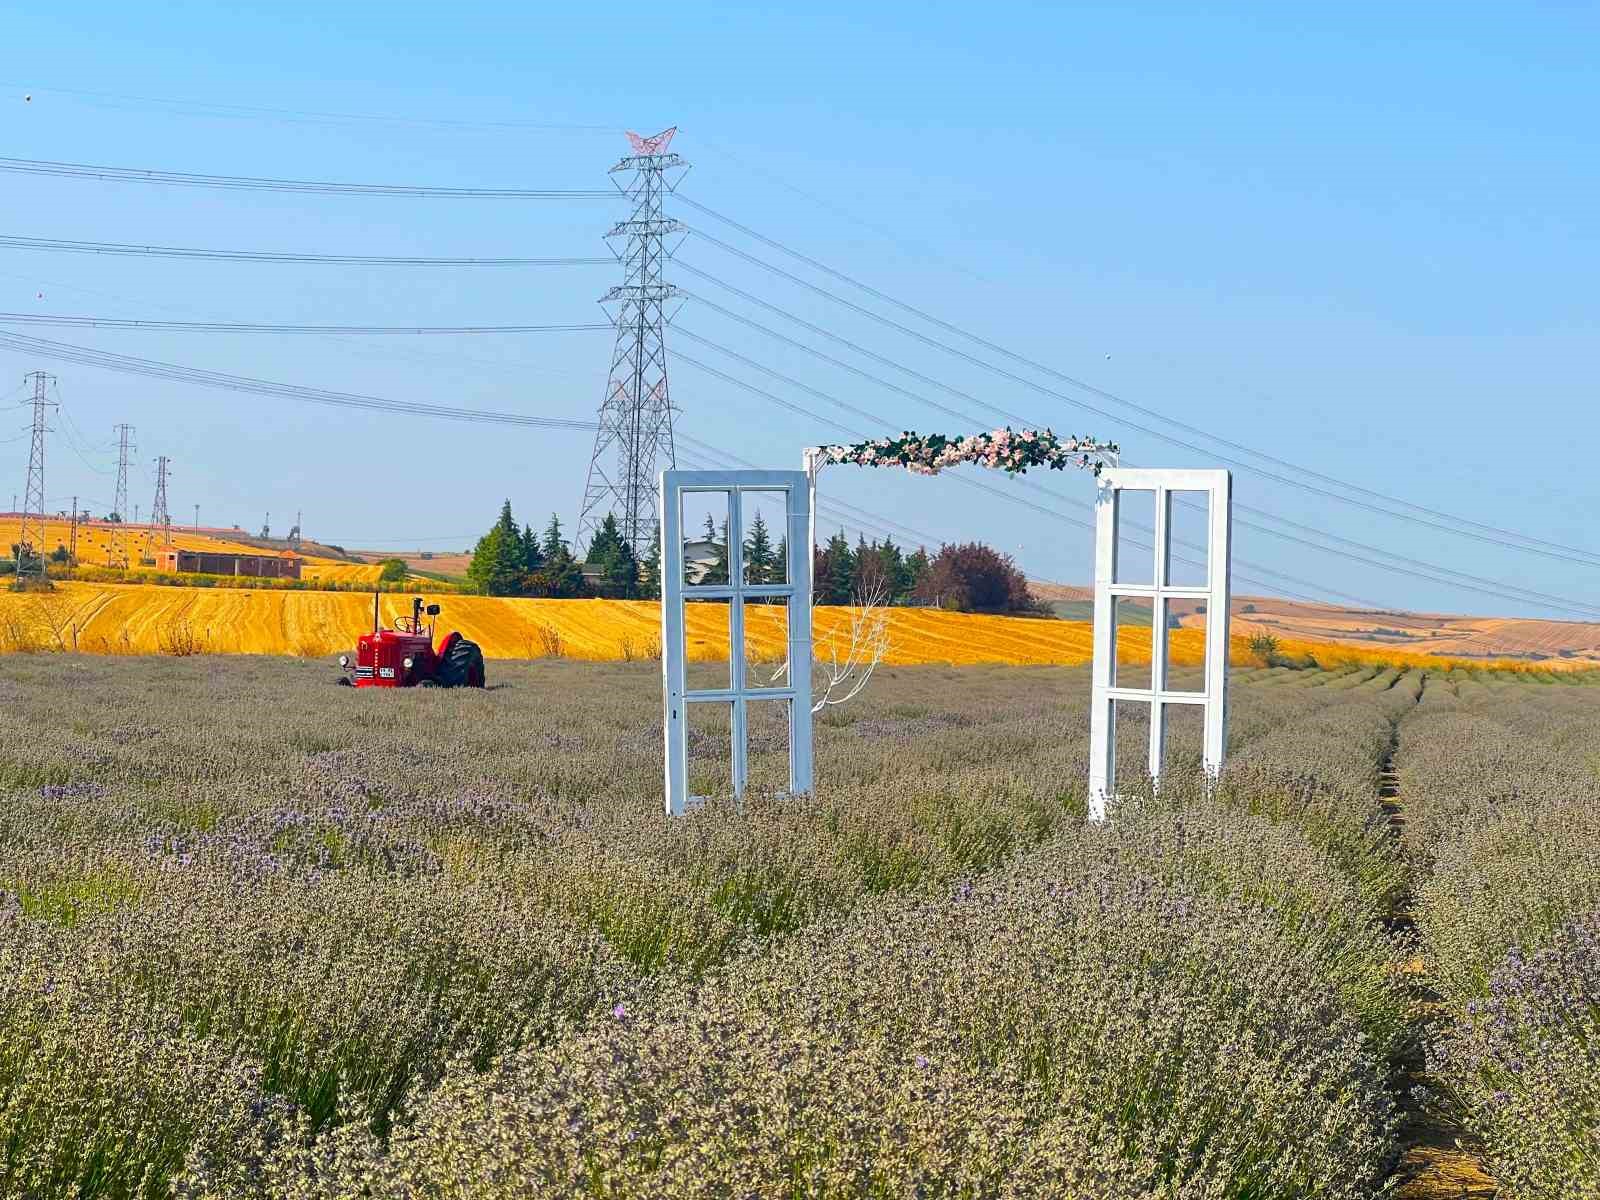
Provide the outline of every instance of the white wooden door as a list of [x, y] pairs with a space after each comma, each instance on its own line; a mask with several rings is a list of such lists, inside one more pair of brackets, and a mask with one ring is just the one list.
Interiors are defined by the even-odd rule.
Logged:
[[[1203, 710], [1202, 758], [1206, 771], [1214, 776], [1223, 766], [1227, 733], [1227, 682], [1231, 588], [1231, 476], [1229, 471], [1111, 467], [1099, 479], [1095, 565], [1089, 818], [1101, 821], [1116, 790], [1118, 706], [1127, 705], [1148, 718], [1147, 772], [1158, 781], [1164, 763], [1169, 718], [1178, 708]], [[1170, 631], [1176, 620], [1197, 621], [1204, 615], [1204, 661], [1198, 670], [1178, 669], [1169, 660]], [[1151, 633], [1148, 667], [1127, 652], [1119, 663], [1117, 629], [1147, 623]], [[1181, 523], [1192, 528], [1200, 541], [1183, 543], [1174, 531]], [[1137, 509], [1150, 512], [1151, 522], [1141, 526]]]
[[[694, 705], [723, 705], [730, 729], [728, 791], [742, 799], [750, 786], [748, 726], [752, 705], [787, 705], [788, 792], [798, 794], [812, 791], [812, 650], [810, 505], [808, 479], [805, 471], [696, 471], [672, 469], [660, 474], [662, 659], [664, 679], [665, 802], [668, 815], [680, 815], [710, 798], [696, 793], [689, 760], [689, 728]], [[781, 526], [768, 535], [782, 538], [782, 561], [757, 570], [745, 557], [757, 511], [782, 513]], [[775, 639], [783, 649], [778, 661], [752, 652], [749, 625], [761, 623], [767, 645]], [[711, 518], [710, 539], [695, 540], [696, 528], [684, 519], [687, 508]], [[714, 638], [697, 640], [691, 655], [691, 625], [715, 629]], [[704, 547], [707, 540], [727, 558], [708, 567]], [[726, 622], [726, 673], [715, 666]], [[701, 668], [701, 678], [690, 679], [691, 665]]]

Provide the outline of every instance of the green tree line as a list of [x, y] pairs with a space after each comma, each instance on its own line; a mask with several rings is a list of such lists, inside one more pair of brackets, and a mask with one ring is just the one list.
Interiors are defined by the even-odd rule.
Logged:
[[[922, 547], [908, 553], [886, 536], [881, 542], [859, 537], [852, 547], [841, 529], [813, 551], [814, 601], [823, 605], [849, 605], [865, 597], [881, 597], [887, 604], [936, 606], [960, 611], [1035, 612], [1043, 608], [1030, 592], [1025, 578], [1009, 557], [979, 542], [943, 546], [932, 556]], [[606, 516], [581, 563], [575, 556], [554, 513], [541, 536], [528, 525], [519, 527], [507, 499], [496, 522], [477, 543], [468, 572], [469, 584], [480, 593], [498, 596], [659, 598], [660, 538], [654, 538], [643, 562], [624, 538], [614, 516]], [[786, 538], [775, 539], [760, 512], [755, 513], [741, 546], [746, 583], [784, 583], [788, 551]], [[726, 522], [719, 527], [708, 514], [700, 540], [705, 547], [685, 559], [685, 581], [708, 586], [729, 583], [730, 570]]]

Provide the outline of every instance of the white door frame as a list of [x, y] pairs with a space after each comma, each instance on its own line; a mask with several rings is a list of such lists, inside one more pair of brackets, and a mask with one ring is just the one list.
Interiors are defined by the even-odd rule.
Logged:
[[[1096, 519], [1090, 773], [1088, 808], [1090, 820], [1104, 820], [1108, 800], [1114, 796], [1117, 748], [1113, 704], [1119, 701], [1150, 705], [1150, 741], [1147, 760], [1150, 777], [1160, 779], [1164, 750], [1167, 707], [1175, 703], [1204, 706], [1204, 767], [1213, 778], [1222, 768], [1227, 734], [1227, 682], [1231, 588], [1231, 474], [1226, 470], [1157, 469], [1109, 467], [1100, 474]], [[1179, 692], [1168, 688], [1165, 623], [1167, 599], [1205, 600], [1207, 614], [1203, 691]], [[1209, 508], [1205, 586], [1180, 586], [1168, 584], [1172, 539], [1170, 515], [1171, 492], [1208, 492]], [[1147, 598], [1151, 605], [1151, 671], [1149, 687], [1113, 686], [1113, 670], [1116, 648], [1112, 600], [1121, 597]], [[1122, 492], [1153, 491], [1155, 498], [1155, 530], [1151, 584], [1116, 583]]]
[[[687, 705], [718, 702], [731, 704], [731, 774], [735, 797], [743, 797], [747, 783], [747, 703], [751, 700], [789, 700], [789, 791], [799, 794], [812, 792], [812, 706], [811, 521], [810, 482], [805, 471], [758, 470], [700, 471], [669, 469], [659, 479], [662, 647], [664, 685], [665, 805], [668, 815], [680, 815], [706, 800], [690, 794], [687, 767]], [[727, 494], [729, 584], [685, 587], [681, 496], [695, 491]], [[753, 585], [744, 582], [742, 492], [785, 492], [786, 583]], [[729, 607], [729, 687], [691, 690], [686, 687], [685, 602], [688, 594], [697, 600], [726, 600]], [[787, 600], [787, 686], [747, 688], [745, 675], [744, 604], [746, 599]]]

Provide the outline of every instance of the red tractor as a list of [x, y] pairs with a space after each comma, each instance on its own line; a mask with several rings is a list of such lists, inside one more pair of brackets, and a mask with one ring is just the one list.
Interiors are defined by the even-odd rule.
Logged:
[[398, 618], [393, 629], [381, 628], [378, 593], [374, 593], [373, 632], [358, 637], [354, 659], [348, 654], [339, 655], [340, 685], [360, 687], [485, 687], [484, 661], [480, 648], [454, 630], [446, 635], [435, 650], [433, 645], [434, 621], [440, 611], [439, 604], [424, 605], [420, 596], [413, 599], [411, 616]]

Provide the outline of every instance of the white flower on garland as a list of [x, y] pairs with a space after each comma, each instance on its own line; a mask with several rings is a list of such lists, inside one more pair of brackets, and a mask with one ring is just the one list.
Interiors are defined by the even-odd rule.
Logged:
[[1070, 467], [1087, 470], [1098, 476], [1106, 465], [1115, 465], [1119, 451], [1117, 443], [1096, 441], [1089, 437], [1060, 437], [1049, 429], [1014, 431], [1008, 427], [955, 439], [938, 434], [920, 435], [910, 430], [893, 439], [879, 438], [853, 445], [835, 445], [824, 448], [831, 462], [876, 467], [900, 467], [917, 474], [934, 475], [947, 468], [968, 463], [1019, 474], [1040, 466], [1058, 470]]

